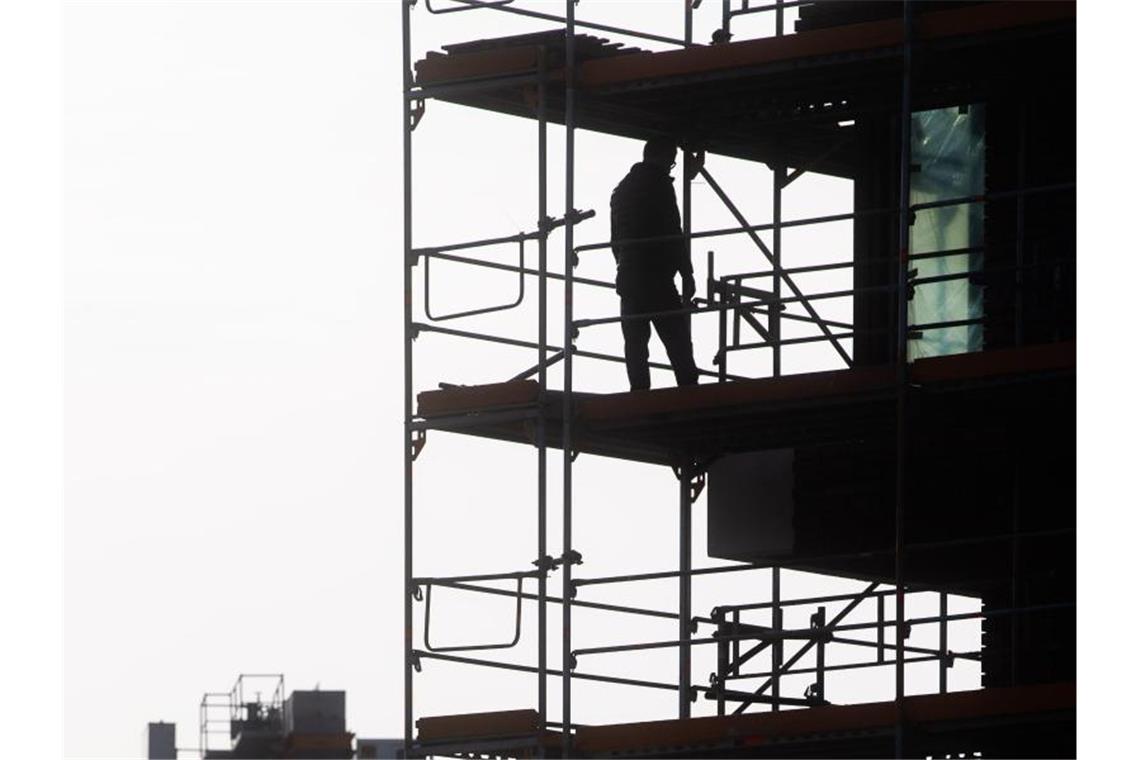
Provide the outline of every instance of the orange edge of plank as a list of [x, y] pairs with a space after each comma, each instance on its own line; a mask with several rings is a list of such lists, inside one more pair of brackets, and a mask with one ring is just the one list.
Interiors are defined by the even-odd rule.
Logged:
[[[576, 736], [576, 747], [583, 751], [615, 751], [683, 746], [720, 741], [733, 736], [746, 746], [762, 745], [770, 740], [824, 732], [885, 728], [893, 725], [897, 715], [894, 701], [848, 705], [836, 705], [796, 711], [758, 713], [735, 716], [713, 716], [683, 720], [670, 720], [582, 727]], [[920, 723], [1064, 710], [1076, 707], [1076, 685], [1072, 681], [1054, 684], [986, 689], [973, 691], [905, 697], [902, 707], [908, 720]]]
[[[785, 60], [899, 45], [903, 40], [903, 26], [900, 18], [879, 21], [863, 22], [775, 37], [668, 51], [633, 54], [615, 59], [600, 59], [582, 62], [579, 81], [583, 87], [598, 87], [640, 80], [689, 75]], [[920, 16], [916, 22], [916, 36], [920, 39], [933, 39], [1075, 18], [1075, 2], [1030, 1], [1026, 2], [1000, 2], [963, 9], [934, 12]]]
[[[689, 75], [792, 59], [894, 46], [903, 43], [902, 20], [886, 19], [808, 31], [784, 36], [658, 52], [644, 52], [584, 61], [580, 66], [579, 85], [589, 88], [664, 77]], [[916, 21], [916, 38], [933, 39], [1073, 19], [1076, 15], [1075, 2], [1034, 0], [1012, 2], [1006, 0], [969, 8], [922, 14]], [[417, 83], [424, 84], [531, 71], [536, 67], [538, 46], [530, 45], [465, 53], [429, 55], [415, 63]], [[564, 75], [562, 68], [549, 73], [551, 80], [561, 80]]]
[[[895, 377], [893, 364], [740, 381], [726, 384], [711, 384], [581, 396], [575, 394], [582, 418], [595, 421], [727, 407], [737, 404], [824, 398], [880, 390], [892, 386]], [[912, 365], [910, 379], [918, 384], [973, 379], [1031, 372], [1062, 371], [1076, 368], [1076, 341], [919, 359]], [[420, 392], [417, 396], [418, 412], [425, 416], [467, 413], [533, 402], [538, 397], [538, 385], [533, 379]]]

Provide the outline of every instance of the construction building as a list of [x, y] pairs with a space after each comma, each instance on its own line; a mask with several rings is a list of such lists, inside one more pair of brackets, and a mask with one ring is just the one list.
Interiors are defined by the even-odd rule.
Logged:
[[198, 747], [176, 749], [176, 726], [172, 723], [149, 723], [148, 728], [147, 757], [173, 760], [181, 754], [192, 753], [203, 760], [229, 758], [395, 758], [398, 751], [391, 740], [357, 739], [354, 749], [354, 734], [346, 730], [345, 708], [346, 696], [342, 690], [295, 690], [287, 695], [283, 674], [240, 674], [229, 691], [205, 692], [199, 703]]
[[[677, 1], [678, 33], [671, 37], [590, 22], [588, 3], [538, 4], [517, 0], [403, 0], [405, 243], [405, 743], [407, 756], [898, 757], [1070, 757], [1076, 753], [1076, 408], [1076, 11], [1074, 2]], [[609, 247], [611, 240], [576, 241], [575, 227], [590, 215], [574, 196], [575, 129], [642, 139], [669, 134], [688, 148], [764, 164], [773, 172], [771, 222], [753, 224], [707, 168], [697, 173], [738, 223], [711, 230], [692, 217], [690, 179], [680, 178], [684, 240], [714, 249], [718, 239], [744, 235], [756, 248], [755, 267], [721, 273], [708, 253], [704, 293], [690, 311], [718, 321], [717, 361], [696, 386], [586, 395], [576, 389], [574, 368], [582, 362], [622, 360], [577, 348], [580, 333], [624, 317], [583, 319], [574, 312], [575, 290], [613, 285], [574, 277], [579, 255]], [[436, 431], [535, 446], [538, 487], [533, 504], [539, 527], [532, 567], [440, 578], [412, 558], [416, 459]], [[538, 128], [537, 219], [529, 232], [473, 241], [431, 241], [411, 224], [414, 132], [431, 99], [532, 119]], [[582, 576], [574, 539], [574, 464], [579, 454], [660, 465], [660, 478], [679, 479], [676, 518], [680, 540], [675, 570], [604, 577]], [[417, 296], [431, 260], [502, 269], [537, 282], [537, 323], [524, 335], [491, 335], [440, 323], [517, 304], [432, 316]], [[534, 610], [535, 662], [525, 666], [497, 661], [493, 651], [519, 642], [448, 648], [421, 645], [433, 587], [509, 596]], [[529, 673], [535, 680], [534, 701], [510, 711], [421, 716], [415, 709], [415, 674], [435, 661]], [[519, 365], [502, 367], [502, 383], [470, 385], [416, 387], [415, 352], [432, 350], [431, 335], [519, 347]], [[577, 679], [677, 693], [676, 710], [650, 722], [587, 725], [576, 719], [571, 686]], [[507, 14], [534, 19], [534, 34], [458, 41], [440, 51], [412, 51], [412, 25], [444, 13]], [[580, 648], [574, 638], [574, 612], [584, 607], [675, 620], [675, 639]], [[840, 219], [852, 222], [851, 259], [837, 264], [802, 266], [782, 257], [781, 232]], [[839, 216], [787, 218], [781, 193], [806, 172], [850, 179], [854, 207]], [[651, 683], [612, 678], [584, 667], [591, 654], [675, 649], [676, 670]], [[694, 576], [759, 571], [771, 585], [751, 603], [692, 609]], [[657, 610], [590, 601], [587, 588], [663, 578], [676, 579], [676, 608]], [[829, 685], [862, 667], [888, 671], [894, 698], [837, 705], [828, 699]], [[787, 597], [779, 571], [804, 570], [863, 582], [857, 594]], [[845, 368], [801, 375], [783, 372], [782, 350], [811, 340], [833, 348]], [[565, 128], [565, 208], [547, 209], [548, 124]], [[692, 504], [707, 497], [709, 567], [692, 567]], [[849, 271], [854, 286], [841, 292], [806, 292], [801, 277], [826, 268]], [[536, 264], [503, 265], [479, 257], [482, 249], [505, 244], [537, 248]], [[960, 659], [981, 662], [981, 688], [952, 692], [946, 672]], [[775, 35], [752, 39], [735, 37], [732, 23], [756, 13], [773, 14]], [[733, 373], [730, 360], [746, 351], [768, 352], [772, 372], [758, 378]], [[951, 651], [946, 630], [966, 619], [981, 625], [977, 651]], [[907, 683], [912, 663], [935, 662], [939, 684], [927, 694]], [[709, 683], [696, 683], [691, 652], [706, 645], [718, 654]], [[714, 40], [693, 40], [693, 14], [721, 14]], [[561, 494], [547, 494], [547, 450], [560, 450]], [[851, 298], [850, 322], [821, 317], [821, 302]], [[866, 662], [828, 665], [828, 653], [843, 647], [866, 651]], [[562, 522], [562, 547], [546, 546], [548, 509]], [[919, 593], [939, 596], [937, 613], [915, 615], [912, 601]], [[808, 626], [784, 626], [784, 615], [806, 606], [816, 610]], [[793, 673], [815, 677], [802, 695], [780, 687]], [[548, 609], [553, 606], [561, 651], [547, 652]], [[938, 631], [938, 647], [918, 647], [911, 639], [917, 629]], [[950, 612], [950, 595], [979, 600], [975, 612]], [[564, 310], [561, 324], [548, 325], [548, 290]], [[611, 40], [648, 40], [671, 49], [647, 51]], [[692, 717], [695, 699], [715, 703], [716, 714]], [[791, 323], [810, 326], [814, 334], [788, 336]], [[547, 243], [556, 234], [563, 244], [551, 263]], [[851, 623], [854, 610], [873, 611], [866, 622]], [[553, 366], [562, 372], [560, 388], [547, 383]], [[558, 714], [547, 709], [552, 691], [561, 695]], [[513, 592], [487, 584], [517, 580]]]

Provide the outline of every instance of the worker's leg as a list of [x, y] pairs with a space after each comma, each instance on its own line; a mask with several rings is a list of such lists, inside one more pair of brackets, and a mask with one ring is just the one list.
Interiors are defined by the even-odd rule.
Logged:
[[[650, 336], [650, 323], [648, 319], [638, 319], [636, 320], [626, 320], [621, 323], [624, 342], [627, 373], [631, 390], [641, 390], [650, 388], [649, 357], [648, 343]], [[640, 299], [623, 296], [621, 302], [621, 312], [622, 316], [647, 312]]]
[[[693, 358], [693, 349], [691, 339], [690, 314], [678, 314], [654, 318], [653, 323], [658, 335], [666, 349], [678, 386], [697, 384], [699, 374]], [[674, 290], [669, 298], [663, 298], [657, 310], [678, 309], [683, 308], [680, 297]]]

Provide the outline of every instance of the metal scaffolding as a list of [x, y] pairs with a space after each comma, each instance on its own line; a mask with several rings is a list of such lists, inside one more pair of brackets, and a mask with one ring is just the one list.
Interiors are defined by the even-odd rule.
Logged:
[[[946, 590], [907, 581], [904, 555], [917, 549], [1005, 542], [1015, 551], [1021, 540], [1038, 535], [1017, 525], [1007, 534], [925, 544], [908, 543], [905, 528], [911, 385], [907, 341], [918, 331], [979, 323], [979, 318], [908, 325], [909, 294], [920, 284], [978, 277], [977, 271], [918, 278], [911, 266], [918, 260], [971, 253], [975, 248], [913, 253], [908, 249], [914, 215], [933, 208], [1004, 202], [1017, 203], [1017, 282], [1035, 265], [1023, 261], [1023, 202], [1030, 194], [1074, 192], [1074, 184], [1046, 184], [917, 204], [911, 201], [910, 118], [898, 118], [898, 206], [803, 218], [784, 218], [783, 191], [807, 170], [772, 164], [772, 222], [751, 224], [708, 170], [691, 171], [692, 152], [686, 148], [681, 197], [682, 238], [691, 249], [692, 241], [745, 234], [764, 257], [767, 269], [715, 275], [715, 253], [708, 251], [706, 292], [681, 314], [715, 314], [719, 330], [714, 370], [700, 371], [720, 384], [746, 378], [729, 372], [729, 357], [739, 351], [770, 349], [773, 378], [784, 375], [782, 347], [815, 342], [828, 343], [848, 368], [854, 363], [846, 344], [855, 335], [855, 323], [821, 317], [816, 304], [874, 290], [894, 302], [894, 325], [866, 329], [894, 342], [894, 462], [893, 577], [853, 593], [797, 598], [782, 596], [781, 568], [796, 569], [796, 563], [753, 562], [698, 568], [692, 566], [692, 505], [703, 489], [707, 463], [688, 459], [672, 463], [678, 482], [678, 569], [608, 577], [575, 577], [582, 557], [574, 550], [575, 370], [577, 359], [622, 362], [622, 357], [577, 348], [581, 330], [654, 315], [644, 314], [585, 319], [575, 317], [574, 292], [581, 287], [613, 289], [613, 283], [575, 276], [579, 255], [609, 249], [612, 241], [575, 244], [575, 226], [594, 213], [577, 208], [575, 194], [575, 132], [580, 93], [576, 81], [576, 45], [582, 28], [693, 48], [693, 13], [700, 1], [684, 2], [684, 33], [678, 39], [576, 19], [577, 1], [567, 0], [562, 17], [515, 6], [511, 0], [451, 0], [445, 8], [422, 3], [431, 14], [483, 11], [513, 14], [561, 25], [565, 76], [553, 80], [543, 47], [531, 72], [453, 82], [415, 83], [412, 71], [411, 19], [416, 0], [402, 0], [404, 251], [404, 739], [408, 758], [428, 752], [414, 737], [414, 676], [426, 659], [534, 674], [539, 729], [532, 744], [541, 756], [547, 729], [559, 731], [563, 757], [572, 756], [575, 726], [570, 684], [574, 679], [677, 692], [677, 719], [690, 718], [691, 703], [700, 696], [715, 702], [718, 715], [743, 713], [750, 705], [809, 707], [826, 704], [825, 676], [829, 673], [893, 665], [897, 756], [906, 755], [902, 701], [906, 691], [906, 664], [924, 662], [939, 664], [939, 692], [948, 691], [947, 672], [956, 659], [981, 660], [981, 653], [949, 650], [948, 623], [1074, 609], [1075, 604], [1012, 604], [975, 613], [949, 613]], [[534, 365], [509, 379], [537, 381], [537, 402], [529, 407], [489, 413], [479, 419], [529, 420], [535, 428], [537, 528], [534, 569], [449, 577], [415, 575], [413, 560], [415, 467], [429, 429], [461, 431], [471, 422], [426, 420], [414, 412], [413, 340], [426, 331], [534, 351]], [[428, 98], [502, 86], [507, 82], [532, 84], [536, 90], [538, 220], [528, 233], [417, 248], [412, 221], [413, 133]], [[893, 283], [805, 294], [795, 276], [854, 268], [855, 262], [785, 267], [780, 233], [796, 227], [883, 216], [897, 220], [898, 254], [873, 262], [894, 266]], [[512, 641], [457, 647], [433, 647], [429, 642], [432, 586], [515, 599], [515, 623]], [[506, 304], [441, 314], [430, 309], [430, 260], [435, 259], [518, 274], [518, 295]], [[677, 622], [676, 639], [575, 649], [572, 633], [574, 607]], [[524, 301], [528, 279], [537, 279], [537, 342], [416, 321], [415, 269], [422, 264], [424, 317], [435, 323], [513, 308]], [[706, 617], [692, 613], [692, 578], [703, 575], [750, 571], [771, 573], [771, 601], [717, 606]], [[677, 649], [677, 681], [646, 681], [577, 670], [581, 659], [610, 652]], [[676, 578], [677, 612], [577, 599], [578, 590], [587, 586]], [[548, 206], [548, 102], [553, 87], [561, 88], [565, 129], [564, 207], [560, 218], [551, 218]], [[478, 658], [458, 652], [507, 648], [519, 643], [523, 602], [536, 602], [537, 655], [533, 667]], [[560, 426], [562, 547], [557, 557], [548, 554], [548, 448], [554, 424]], [[701, 176], [737, 222], [733, 227], [693, 231], [692, 177]], [[785, 35], [785, 9], [811, 4], [805, 0], [781, 0], [761, 6], [722, 0], [719, 42], [729, 42], [733, 18], [756, 13], [774, 13], [776, 36]], [[898, 115], [912, 113], [913, 2], [904, 2]], [[716, 647], [717, 668], [708, 686], [692, 684], [691, 650], [702, 645]], [[552, 280], [563, 284], [563, 331], [559, 345], [549, 342], [547, 290]], [[548, 649], [548, 604], [561, 608], [561, 664], [551, 668]], [[908, 594], [937, 592], [940, 614], [907, 618]], [[467, 252], [499, 244], [518, 244], [518, 265], [487, 261]], [[826, 650], [839, 645], [868, 651], [871, 660], [828, 665]], [[814, 673], [815, 683], [802, 698], [781, 691], [782, 677]], [[937, 626], [938, 648], [908, 645], [907, 638], [916, 626]], [[548, 236], [563, 229], [562, 273], [549, 271]], [[815, 605], [809, 628], [784, 628], [785, 611]], [[561, 716], [548, 716], [548, 679], [560, 680]], [[819, 334], [784, 338], [783, 321], [813, 325]], [[424, 602], [423, 649], [415, 643], [415, 602]], [[560, 399], [549, 385], [548, 370], [560, 361], [563, 375]], [[769, 610], [771, 626], [744, 622], [742, 613]], [[772, 668], [750, 672], [743, 666], [767, 651]], [[871, 623], [843, 622], [857, 609], [875, 609]], [[527, 243], [537, 246], [537, 267], [527, 268], [522, 251]], [[560, 597], [549, 594], [549, 573], [562, 572]], [[1014, 329], [1020, 346], [1023, 328], [1019, 289]], [[515, 591], [479, 585], [491, 581], [515, 581]], [[826, 603], [846, 603], [842, 610], [828, 618]], [[760, 681], [759, 686], [729, 688], [745, 681]], [[551, 415], [551, 403], [561, 403], [560, 415]], [[711, 635], [698, 635], [701, 626], [712, 627]], [[887, 599], [893, 599], [893, 615], [887, 615]], [[770, 246], [758, 233], [771, 232]], [[534, 593], [523, 589], [533, 579]]]
[[[240, 674], [229, 692], [206, 692], [199, 701], [199, 741], [197, 751], [204, 758], [215, 752], [219, 756], [228, 754], [233, 749], [234, 741], [242, 729], [248, 732], [282, 732], [285, 701], [284, 675], [280, 674]], [[217, 742], [212, 738], [220, 735], [226, 737], [224, 742]], [[268, 701], [262, 698], [263, 693], [269, 693]]]

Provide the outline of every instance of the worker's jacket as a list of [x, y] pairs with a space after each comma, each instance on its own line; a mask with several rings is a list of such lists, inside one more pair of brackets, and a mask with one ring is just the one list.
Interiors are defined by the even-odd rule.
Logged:
[[633, 165], [611, 195], [611, 244], [617, 265], [617, 289], [621, 296], [671, 287], [675, 273], [691, 275], [692, 269], [684, 239], [676, 238], [669, 240], [639, 243], [622, 243], [630, 239], [681, 234], [681, 223], [671, 177], [665, 167], [643, 162]]

